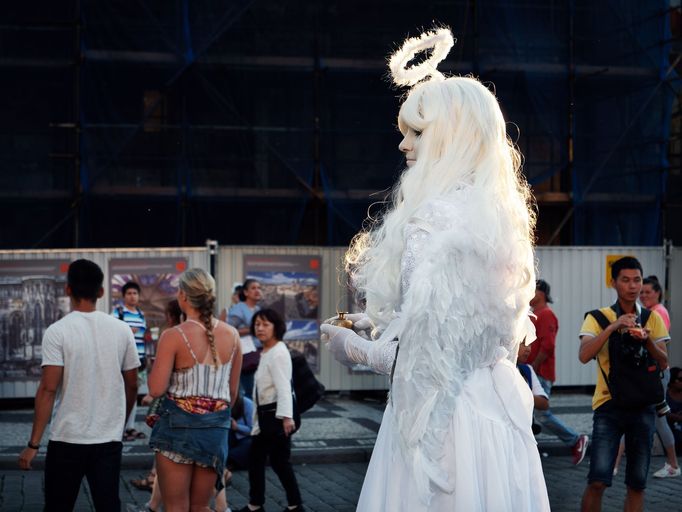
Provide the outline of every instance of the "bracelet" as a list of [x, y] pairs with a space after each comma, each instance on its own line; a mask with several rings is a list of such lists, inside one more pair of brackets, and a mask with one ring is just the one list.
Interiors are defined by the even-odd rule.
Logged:
[[38, 450], [40, 448], [40, 444], [35, 444], [33, 443], [29, 440], [27, 444], [28, 447], [32, 449]]

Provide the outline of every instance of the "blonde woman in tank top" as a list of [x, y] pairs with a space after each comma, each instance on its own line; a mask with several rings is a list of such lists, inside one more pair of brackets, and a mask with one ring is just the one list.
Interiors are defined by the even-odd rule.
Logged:
[[150, 394], [155, 397], [165, 396], [150, 438], [150, 445], [156, 454], [157, 473], [166, 512], [210, 510], [209, 504], [216, 488], [221, 489], [227, 451], [228, 434], [230, 423], [230, 408], [237, 396], [241, 366], [241, 353], [238, 333], [234, 328], [214, 318], [215, 280], [202, 269], [190, 269], [182, 274], [179, 281], [178, 302], [187, 320], [178, 326], [164, 332], [159, 341], [156, 360], [148, 382]]

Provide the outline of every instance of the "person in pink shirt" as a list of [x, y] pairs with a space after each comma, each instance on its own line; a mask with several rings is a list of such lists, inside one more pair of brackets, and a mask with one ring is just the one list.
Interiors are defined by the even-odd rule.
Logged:
[[660, 315], [668, 331], [670, 330], [670, 316], [665, 306], [661, 303], [662, 297], [662, 289], [656, 276], [652, 275], [647, 277], [643, 280], [643, 286], [640, 295], [640, 301], [646, 308], [656, 312]]
[[[679, 477], [682, 472], [677, 461], [674, 436], [669, 426], [665, 415], [662, 416], [658, 415], [656, 422], [656, 429], [662, 441], [666, 454], [667, 461], [663, 467], [652, 475], [657, 478]], [[662, 294], [662, 289], [656, 276], [647, 276], [643, 281], [643, 285], [640, 295], [640, 301], [644, 307], [656, 312], [660, 315], [667, 329], [670, 330], [670, 316], [665, 306], [661, 304]], [[670, 378], [670, 369], [667, 367], [663, 369], [663, 375], [662, 384], [665, 391], [667, 389]]]

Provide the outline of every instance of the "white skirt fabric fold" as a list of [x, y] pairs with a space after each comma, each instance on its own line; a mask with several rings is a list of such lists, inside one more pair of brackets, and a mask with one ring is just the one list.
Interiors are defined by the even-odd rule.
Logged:
[[[435, 488], [430, 504], [424, 503], [416, 489], [414, 475], [429, 469], [406, 463], [400, 451], [391, 403], [386, 408], [357, 508], [358, 512], [401, 511], [526, 512], [544, 512], [550, 509], [541, 463], [536, 443], [531, 433], [531, 425], [532, 395], [528, 386], [513, 365], [507, 361], [500, 361], [494, 369], [484, 368], [475, 371], [465, 382], [451, 420], [440, 466], [447, 474], [453, 493], [446, 493]], [[518, 425], [521, 418], [528, 419], [528, 424]]]

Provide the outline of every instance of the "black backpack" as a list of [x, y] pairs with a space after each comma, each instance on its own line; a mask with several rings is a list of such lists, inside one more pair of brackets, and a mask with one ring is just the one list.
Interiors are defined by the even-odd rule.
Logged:
[[313, 407], [324, 394], [325, 388], [315, 377], [306, 360], [304, 355], [300, 352], [296, 350], [290, 350], [292, 365], [292, 382], [296, 400], [296, 405], [299, 413], [301, 414]]
[[[610, 370], [608, 377], [596, 359], [613, 401], [618, 407], [630, 409], [641, 408], [659, 403], [664, 400], [663, 388], [661, 382], [661, 370], [659, 364], [650, 354], [642, 342], [632, 337], [629, 333], [614, 331], [608, 339], [609, 347]], [[584, 314], [593, 316], [603, 330], [611, 323], [600, 310], [594, 310]], [[641, 312], [640, 325], [646, 326], [651, 314], [650, 310], [642, 308]], [[617, 303], [610, 307], [619, 317], [622, 313]]]

